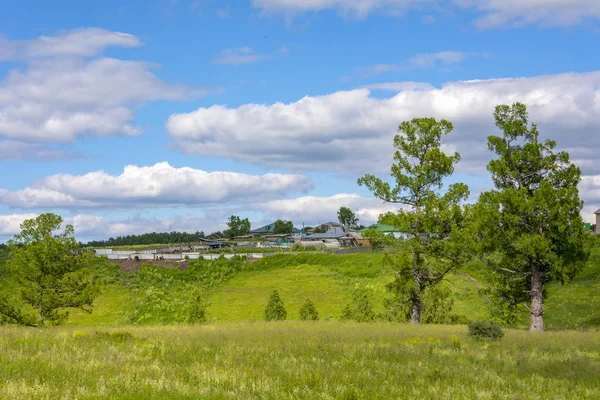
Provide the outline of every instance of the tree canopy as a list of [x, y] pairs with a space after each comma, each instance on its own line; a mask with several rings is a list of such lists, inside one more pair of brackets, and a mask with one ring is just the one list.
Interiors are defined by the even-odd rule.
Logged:
[[354, 229], [358, 228], [358, 222], [359, 220], [351, 209], [347, 207], [341, 207], [337, 214], [339, 223], [347, 228]]
[[550, 140], [540, 141], [537, 126], [533, 124], [529, 126], [526, 105], [516, 103], [511, 106], [503, 105], [496, 107], [494, 115], [496, 125], [502, 132], [502, 136], [488, 136], [488, 147], [498, 157], [490, 161], [487, 168], [491, 174], [495, 189], [484, 193], [479, 198], [474, 219], [477, 225], [478, 250], [480, 259], [497, 272], [499, 281], [496, 293], [509, 305], [525, 304], [530, 313], [530, 331], [543, 331], [543, 285], [552, 281], [566, 282], [573, 278], [583, 268], [589, 257], [590, 235], [584, 231], [584, 225], [580, 215], [583, 204], [579, 197], [580, 170], [570, 160], [567, 152], [553, 152], [557, 142]]
[[163, 244], [191, 243], [196, 242], [205, 237], [204, 232], [198, 231], [194, 233], [180, 232], [173, 231], [175, 232], [168, 232], [158, 233], [154, 232], [137, 235], [132, 235], [120, 236], [116, 238], [110, 238], [106, 240], [89, 241], [85, 246], [92, 247], [123, 246], [140, 245]]
[[408, 234], [409, 240], [395, 240], [390, 236], [383, 238], [394, 249], [386, 258], [395, 270], [395, 280], [387, 287], [395, 296], [398, 303], [411, 303], [410, 314], [412, 323], [419, 323], [421, 319], [423, 293], [436, 285], [450, 272], [464, 262], [465, 254], [461, 251], [462, 242], [459, 230], [464, 221], [464, 213], [461, 204], [469, 195], [468, 187], [461, 182], [449, 186], [446, 192], [442, 194], [443, 180], [453, 173], [455, 164], [460, 160], [459, 154], [447, 155], [441, 150], [442, 138], [452, 130], [452, 124], [445, 120], [438, 121], [432, 118], [416, 118], [410, 121], [403, 122], [399, 127], [400, 134], [394, 137], [395, 156], [391, 171], [395, 186], [372, 175], [365, 175], [358, 180], [358, 184], [366, 186], [378, 198], [386, 202], [404, 205], [395, 213], [390, 212], [379, 216], [380, 223], [391, 225]]
[[234, 215], [231, 215], [228, 220], [227, 225], [229, 229], [224, 232], [227, 237], [232, 238], [238, 236], [243, 236], [249, 234], [251, 230], [251, 225], [248, 218], [242, 219], [238, 216]]
[[277, 234], [285, 234], [292, 233], [293, 231], [293, 225], [292, 221], [288, 221], [279, 219], [279, 220], [275, 221], [274, 226], [274, 233]]
[[73, 236], [74, 232], [72, 225], [66, 225], [61, 233], [62, 217], [48, 213], [25, 221], [21, 225], [21, 233], [9, 241], [10, 260], [9, 267], [16, 277], [20, 287], [20, 299], [11, 299], [7, 293], [0, 294], [0, 315], [5, 322], [34, 326], [43, 326], [47, 324], [61, 324], [68, 318], [68, 312], [64, 309], [77, 308], [91, 313], [94, 300], [99, 293], [99, 284], [92, 267], [105, 263], [104, 259], [95, 257], [93, 253], [82, 251]]

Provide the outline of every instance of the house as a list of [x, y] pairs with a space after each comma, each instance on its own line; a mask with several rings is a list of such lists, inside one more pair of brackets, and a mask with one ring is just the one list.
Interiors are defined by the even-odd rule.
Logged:
[[[600, 220], [600, 209], [596, 210], [598, 211], [595, 211], [596, 222], [595, 226], [598, 227]], [[595, 229], [595, 233], [596, 235], [600, 235], [600, 231], [599, 233], [598, 229]]]
[[374, 224], [360, 231], [363, 236], [366, 230], [372, 229], [385, 235], [391, 235], [397, 239], [406, 239], [410, 236], [406, 233], [402, 232], [397, 228], [393, 226], [389, 225], [381, 224]]
[[303, 235], [302, 240], [314, 241], [317, 240], [321, 241], [329, 239], [338, 240], [346, 236], [345, 230], [338, 224], [330, 223], [325, 225], [329, 226], [325, 233], [314, 233]]
[[[275, 226], [275, 222], [270, 224], [262, 227], [251, 231], [251, 232], [254, 236], [261, 237], [274, 234]], [[295, 234], [300, 234], [303, 232], [302, 231], [294, 227], [293, 229], [292, 227], [292, 233]]]

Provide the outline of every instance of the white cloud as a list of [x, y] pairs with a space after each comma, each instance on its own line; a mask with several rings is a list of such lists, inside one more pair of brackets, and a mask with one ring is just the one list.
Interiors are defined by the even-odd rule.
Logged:
[[[499, 133], [493, 122], [494, 107], [499, 104], [510, 104], [519, 100], [528, 106], [531, 121], [538, 123], [543, 135], [557, 140], [560, 147], [572, 149], [572, 158], [580, 160], [595, 160], [597, 151], [590, 153], [589, 149], [600, 149], [600, 76], [600, 71], [531, 77], [450, 82], [439, 88], [409, 88], [387, 98], [373, 98], [367, 89], [338, 92], [323, 96], [307, 96], [293, 103], [247, 104], [234, 108], [218, 105], [206, 108], [202, 107], [190, 113], [172, 115], [167, 122], [167, 130], [184, 153], [229, 158], [254, 163], [293, 169], [338, 171], [356, 173], [387, 171], [392, 160], [392, 139], [400, 122], [417, 117], [445, 118], [454, 123], [455, 129], [447, 138], [448, 144], [455, 146], [462, 156], [461, 168], [469, 172], [485, 172], [485, 164], [490, 155], [486, 144], [487, 136]], [[596, 162], [589, 165], [600, 173], [600, 165]]]
[[47, 57], [63, 57], [67, 56], [90, 57], [99, 53], [105, 48], [110, 46], [127, 47], [137, 47], [141, 45], [141, 41], [136, 36], [119, 32], [113, 32], [98, 28], [86, 28], [60, 32], [55, 36], [41, 36], [32, 40], [10, 40], [4, 36], [0, 36], [0, 61], [20, 60], [24, 60]]
[[187, 167], [175, 168], [164, 162], [153, 166], [141, 167], [130, 165], [125, 167], [123, 173], [117, 176], [98, 171], [82, 175], [59, 174], [37, 180], [23, 190], [13, 191], [0, 188], [0, 202], [10, 207], [25, 209], [31, 208], [48, 209], [58, 208], [67, 209], [100, 208], [172, 207], [177, 206], [208, 206], [218, 204], [238, 202], [247, 202], [280, 197], [289, 192], [305, 192], [313, 186], [308, 177], [301, 175], [269, 174], [261, 175], [251, 175], [229, 172], [208, 172]]
[[470, 56], [478, 54], [476, 53], [467, 53], [456, 51], [443, 51], [443, 52], [419, 54], [409, 59], [409, 65], [416, 68], [432, 68], [440, 64], [446, 65], [457, 64], [461, 62]]
[[399, 64], [380, 64], [368, 67], [357, 68], [359, 72], [370, 74], [378, 74], [391, 71], [419, 69], [429, 69], [439, 67], [446, 67], [458, 64], [471, 57], [489, 56], [489, 53], [450, 51], [444, 51], [440, 52], [419, 54], [410, 58], [406, 62]]
[[402, 82], [388, 82], [373, 84], [365, 85], [362, 87], [366, 89], [377, 90], [392, 91], [399, 92], [403, 91], [422, 90], [430, 90], [435, 88], [431, 84], [424, 82], [400, 81]]
[[314, 225], [331, 221], [337, 221], [337, 213], [340, 207], [347, 207], [351, 209], [359, 219], [361, 224], [368, 225], [377, 222], [379, 215], [389, 211], [396, 211], [400, 207], [396, 205], [386, 204], [379, 200], [374, 198], [366, 198], [356, 194], [347, 194], [343, 193], [328, 197], [307, 196], [298, 198], [274, 200], [258, 205], [258, 209], [273, 218], [279, 218], [291, 220], [299, 227], [302, 222], [306, 225]]
[[27, 67], [11, 70], [0, 84], [0, 137], [16, 140], [59, 143], [72, 141], [85, 133], [98, 136], [117, 135], [136, 135], [142, 132], [142, 128], [135, 125], [132, 105], [157, 100], [178, 100], [206, 93], [207, 90], [187, 88], [183, 86], [168, 85], [151, 72], [152, 64], [135, 61], [126, 61], [110, 58], [84, 58], [94, 56], [106, 46], [130, 46], [139, 45], [139, 40], [134, 36], [91, 28], [65, 32], [55, 37], [43, 37], [29, 41], [4, 41], [4, 48], [23, 48], [13, 53], [27, 62]]
[[476, 25], [481, 28], [487, 28], [505, 25], [519, 25], [538, 24], [544, 26], [571, 26], [586, 20], [600, 20], [600, 3], [596, 0], [452, 0], [445, 1], [439, 0], [252, 0], [253, 6], [260, 9], [265, 13], [280, 13], [289, 16], [300, 13], [333, 10], [346, 17], [364, 18], [375, 11], [398, 15], [407, 9], [413, 9], [437, 11], [457, 8], [475, 12], [478, 16], [476, 20]]
[[[161, 219], [155, 218], [132, 217], [119, 220], [112, 220], [102, 216], [82, 214], [63, 218], [65, 223], [73, 225], [76, 239], [86, 242], [90, 240], [105, 240], [111, 237], [122, 236], [132, 234], [141, 234], [155, 232], [193, 232], [202, 231], [208, 234], [218, 230], [226, 229], [226, 216], [206, 216], [200, 217], [192, 215], [184, 215]], [[36, 218], [39, 214], [9, 214], [0, 216], [0, 243], [9, 239], [20, 232], [20, 224], [26, 220]]]
[[4, 240], [17, 234], [20, 233], [20, 226], [25, 220], [35, 218], [37, 217], [37, 214], [7, 214], [3, 215], [0, 215], [0, 242], [4, 237]]
[[573, 26], [585, 20], [600, 20], [600, 2], [595, 0], [477, 0], [461, 0], [470, 6], [485, 13], [475, 21], [478, 28], [493, 28], [506, 25], [521, 26], [533, 24], [538, 24], [544, 26]]
[[213, 59], [213, 63], [218, 64], [239, 65], [248, 64], [263, 60], [271, 57], [271, 54], [258, 54], [252, 49], [248, 47], [242, 47], [238, 48], [232, 49], [227, 49], [223, 50], [219, 56]]
[[83, 158], [83, 155], [78, 153], [54, 148], [46, 145], [7, 140], [0, 140], [0, 161], [15, 161], [19, 160], [38, 161], [43, 161], [63, 159], [74, 159]]
[[399, 69], [400, 69], [400, 65], [394, 64], [378, 64], [368, 67], [364, 67], [358, 68], [358, 71], [362, 73], [373, 74], [378, 74], [386, 72], [395, 71]]

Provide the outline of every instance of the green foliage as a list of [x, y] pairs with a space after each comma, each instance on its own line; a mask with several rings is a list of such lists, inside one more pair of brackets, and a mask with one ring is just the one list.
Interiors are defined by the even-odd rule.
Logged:
[[265, 308], [264, 317], [265, 321], [274, 321], [285, 320], [287, 316], [287, 312], [284, 307], [283, 301], [281, 300], [277, 290], [276, 290], [271, 293], [267, 306]]
[[170, 244], [191, 243], [198, 242], [200, 239], [205, 237], [204, 232], [198, 232], [192, 233], [182, 232], [156, 233], [156, 232], [137, 235], [120, 236], [116, 238], [109, 238], [108, 240], [92, 241], [89, 242], [84, 246], [89, 247], [105, 247], [126, 246], [143, 245]]
[[455, 164], [461, 159], [458, 153], [448, 157], [441, 149], [442, 138], [452, 130], [452, 124], [445, 120], [437, 121], [432, 118], [416, 118], [411, 121], [403, 122], [398, 129], [402, 133], [394, 137], [394, 145], [397, 149], [391, 171], [395, 186], [372, 175], [366, 175], [358, 180], [358, 184], [366, 186], [378, 198], [386, 202], [408, 205], [410, 209], [381, 215], [379, 222], [397, 227], [401, 231], [412, 235], [408, 240], [394, 240], [390, 237], [374, 236], [375, 244], [383, 243], [393, 246], [393, 250], [385, 261], [394, 269], [394, 293], [400, 293], [411, 302], [411, 322], [420, 323], [423, 307], [421, 297], [427, 289], [438, 284], [451, 271], [460, 266], [468, 259], [468, 255], [464, 250], [464, 234], [461, 229], [465, 219], [465, 214], [461, 204], [469, 195], [468, 187], [464, 184], [458, 183], [450, 185], [445, 193], [441, 194], [444, 179], [453, 173]]
[[[467, 321], [451, 314], [454, 301], [451, 295], [451, 290], [437, 286], [430, 288], [422, 293], [421, 300], [421, 305], [423, 309], [421, 317], [421, 321], [425, 323], [440, 324], [446, 324], [463, 323]], [[409, 299], [406, 296], [406, 292], [397, 286], [398, 282], [395, 280], [387, 285], [388, 291], [393, 295], [385, 300], [386, 318], [391, 321], [400, 322], [405, 322], [410, 320], [412, 313], [412, 306]]]
[[372, 308], [371, 303], [366, 293], [363, 293], [357, 300], [356, 304], [356, 308], [353, 312], [353, 319], [357, 322], [371, 322], [375, 320], [375, 314]]
[[292, 233], [293, 229], [293, 225], [292, 221], [287, 221], [279, 219], [274, 223], [274, 228], [273, 233], [276, 234], [285, 234]]
[[505, 335], [500, 325], [491, 321], [476, 321], [468, 326], [469, 332], [469, 336], [476, 340], [487, 340], [496, 341], [501, 339]]
[[319, 320], [319, 315], [314, 304], [311, 300], [307, 299], [301, 307], [299, 313], [300, 315], [300, 319], [306, 321], [310, 320], [313, 321]]
[[242, 219], [239, 216], [231, 215], [228, 220], [227, 225], [229, 229], [223, 232], [227, 237], [232, 238], [237, 236], [241, 236], [248, 235], [251, 231], [251, 225], [248, 218]]
[[580, 214], [583, 204], [579, 198], [578, 186], [581, 176], [579, 168], [570, 161], [567, 152], [553, 152], [556, 144], [553, 140], [539, 141], [539, 133], [534, 123], [529, 128], [526, 106], [517, 102], [511, 106], [503, 105], [496, 107], [494, 115], [497, 127], [502, 130], [503, 136], [488, 136], [488, 148], [498, 156], [487, 165], [496, 189], [484, 193], [480, 196], [473, 219], [477, 230], [471, 236], [476, 239], [476, 250], [484, 261], [502, 277], [497, 296], [510, 298], [510, 306], [530, 302], [531, 317], [530, 330], [543, 330], [543, 285], [553, 281], [564, 283], [573, 279], [583, 268], [590, 255], [591, 236], [586, 232]]
[[354, 311], [352, 308], [350, 304], [347, 304], [342, 311], [340, 316], [340, 320], [343, 321], [353, 320], [354, 318]]
[[165, 399], [337, 399], [374, 399], [554, 399], [587, 400], [600, 398], [600, 386], [598, 382], [599, 332], [568, 331], [533, 337], [523, 330], [510, 330], [500, 343], [469, 340], [464, 327], [425, 325], [399, 329], [396, 324], [365, 324], [331, 322], [311, 324], [295, 321], [279, 324], [256, 321], [204, 326], [101, 328], [75, 328], [47, 329], [31, 332], [13, 327], [0, 327], [2, 356], [0, 360], [0, 397], [4, 400], [40, 399], [114, 399], [118, 400]]
[[63, 231], [59, 233], [63, 220], [59, 215], [47, 213], [21, 223], [21, 233], [13, 238], [9, 243], [10, 256], [9, 265], [20, 287], [20, 299], [11, 299], [7, 293], [0, 294], [0, 313], [4, 322], [33, 326], [43, 326], [47, 324], [58, 325], [65, 322], [69, 313], [65, 309], [76, 308], [91, 313], [94, 300], [100, 292], [100, 284], [97, 274], [97, 269], [106, 262], [96, 257], [93, 253], [82, 251], [73, 236], [74, 232], [72, 225], [66, 225]]
[[347, 228], [354, 229], [358, 228], [358, 222], [359, 220], [351, 209], [347, 207], [341, 207], [337, 214], [338, 220], [340, 224]]
[[328, 229], [328, 228], [327, 224], [324, 224], [319, 226], [315, 228], [314, 229], [314, 233], [326, 233]]

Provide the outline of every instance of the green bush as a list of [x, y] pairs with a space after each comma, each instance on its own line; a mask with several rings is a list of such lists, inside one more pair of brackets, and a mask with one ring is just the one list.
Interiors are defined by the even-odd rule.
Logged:
[[505, 335], [501, 328], [499, 324], [489, 321], [476, 321], [468, 326], [469, 334], [473, 339], [478, 340], [490, 340], [494, 341], [499, 340]]
[[265, 313], [264, 313], [266, 321], [272, 321], [285, 320], [287, 316], [287, 312], [284, 307], [284, 305], [276, 289], [271, 293], [268, 304], [265, 308]]
[[375, 319], [375, 315], [373, 311], [368, 297], [366, 293], [363, 293], [361, 297], [358, 299], [357, 304], [356, 310], [354, 312], [354, 320], [358, 322], [371, 322]]
[[319, 320], [319, 316], [314, 304], [311, 300], [307, 299], [306, 300], [299, 310], [300, 315], [300, 319], [304, 321], [310, 320], [314, 321]]
[[350, 304], [347, 304], [342, 311], [340, 318], [340, 320], [344, 321], [351, 320], [354, 318], [354, 312], [352, 309]]

